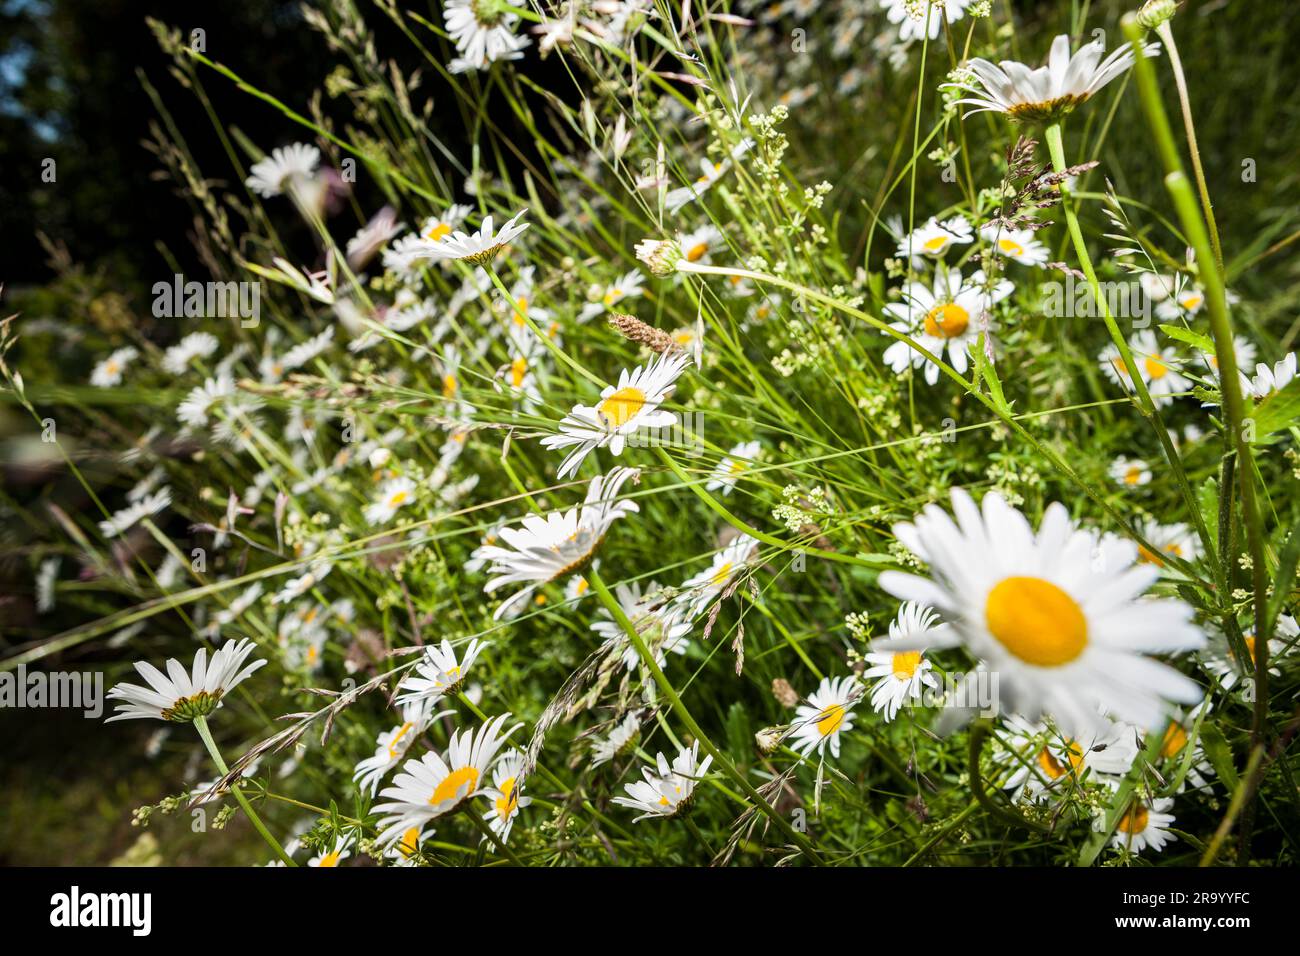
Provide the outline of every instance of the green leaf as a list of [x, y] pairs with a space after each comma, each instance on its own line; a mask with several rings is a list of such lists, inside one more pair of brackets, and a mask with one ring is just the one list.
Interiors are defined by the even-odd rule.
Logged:
[[1220, 780], [1227, 786], [1230, 791], [1235, 791], [1238, 784], [1238, 778], [1233, 760], [1230, 746], [1217, 726], [1204, 722], [1201, 728], [1200, 739], [1206, 755]]
[[1256, 405], [1252, 418], [1255, 424], [1255, 435], [1257, 439], [1287, 428], [1296, 423], [1300, 416], [1300, 378], [1296, 378], [1281, 390], [1275, 393]]
[[1180, 326], [1166, 324], [1162, 324], [1158, 327], [1171, 338], [1189, 345], [1198, 350], [1211, 355], [1215, 354], [1216, 350], [1213, 340], [1209, 337], [1189, 330]]

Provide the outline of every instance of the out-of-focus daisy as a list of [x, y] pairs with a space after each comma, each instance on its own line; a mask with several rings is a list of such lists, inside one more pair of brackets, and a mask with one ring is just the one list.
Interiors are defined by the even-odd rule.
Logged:
[[[1101, 727], [1100, 711], [1143, 728], [1163, 726], [1168, 701], [1190, 703], [1202, 698], [1198, 685], [1171, 668], [1144, 655], [1199, 650], [1205, 638], [1192, 621], [1193, 609], [1179, 600], [1142, 596], [1159, 576], [1158, 568], [1137, 563], [1137, 546], [1117, 538], [1100, 539], [1093, 532], [1076, 528], [1065, 507], [1056, 502], [1046, 508], [1038, 532], [996, 492], [986, 493], [980, 509], [964, 490], [952, 489], [952, 504], [957, 521], [933, 504], [913, 521], [893, 527], [898, 541], [930, 565], [930, 578], [890, 570], [880, 574], [879, 585], [900, 599], [918, 601], [938, 609], [948, 625], [929, 646], [960, 643], [999, 676], [1000, 708], [1033, 718], [1049, 714], [1064, 733], [1079, 737]], [[899, 641], [898, 646], [924, 647], [926, 641]]]
[[597, 448], [608, 447], [613, 455], [620, 456], [629, 437], [639, 429], [658, 429], [675, 425], [676, 414], [659, 408], [673, 391], [676, 381], [691, 360], [688, 355], [675, 351], [664, 353], [645, 366], [639, 366], [629, 373], [625, 368], [620, 374], [617, 384], [603, 388], [599, 402], [593, 406], [577, 404], [559, 424], [559, 434], [544, 437], [541, 443], [546, 448], [572, 448], [560, 465], [558, 477], [563, 478], [575, 472], [587, 455]]
[[208, 424], [210, 413], [214, 407], [235, 394], [235, 383], [229, 375], [220, 375], [214, 378], [208, 378], [202, 386], [198, 386], [191, 390], [177, 408], [177, 417], [185, 425], [196, 430]]
[[[964, 115], [985, 111], [1001, 112], [1021, 122], [1051, 122], [1074, 109], [1132, 66], [1135, 60], [1131, 45], [1125, 43], [1103, 59], [1104, 45], [1099, 39], [1086, 44], [1072, 57], [1069, 36], [1059, 34], [1052, 44], [1047, 65], [1034, 69], [1013, 61], [1002, 61], [998, 66], [982, 58], [971, 59], [965, 66], [972, 78], [947, 85], [971, 94], [955, 103], [974, 107]], [[1144, 56], [1156, 56], [1159, 51], [1159, 43], [1148, 43], [1143, 46]]]
[[[909, 282], [903, 293], [903, 301], [887, 304], [884, 311], [897, 319], [889, 327], [906, 334], [936, 357], [943, 359], [946, 350], [947, 360], [957, 372], [964, 374], [969, 366], [969, 350], [977, 344], [981, 331], [987, 332], [990, 324], [981, 320], [992, 305], [1003, 300], [1015, 290], [1010, 280], [1000, 279], [991, 290], [985, 288], [986, 279], [982, 270], [978, 270], [964, 283], [958, 269], [937, 270], [932, 289], [920, 282]], [[883, 354], [883, 360], [899, 375], [910, 366], [924, 369], [925, 381], [932, 386], [938, 382], [940, 367], [905, 341], [895, 340]]]
[[683, 747], [670, 765], [662, 753], [657, 754], [655, 768], [642, 768], [644, 780], [625, 785], [626, 796], [614, 797], [611, 802], [642, 812], [637, 821], [651, 817], [668, 818], [687, 812], [693, 802], [697, 783], [706, 773], [713, 757], [707, 755], [702, 762], [698, 761], [699, 740], [688, 749]]
[[91, 374], [90, 383], [94, 386], [103, 388], [110, 387], [120, 384], [125, 370], [139, 355], [139, 351], [130, 345], [116, 350], [96, 365]]
[[981, 230], [981, 235], [1000, 254], [1022, 265], [1039, 266], [1043, 265], [1048, 261], [1049, 251], [1046, 245], [1036, 239], [1036, 231], [1029, 229], [1008, 229], [996, 224], [987, 224]]
[[1256, 376], [1252, 379], [1247, 377], [1245, 373], [1241, 373], [1242, 392], [1257, 401], [1262, 401], [1289, 385], [1296, 378], [1297, 366], [1297, 353], [1291, 353], [1271, 368], [1266, 364], [1260, 362], [1256, 367]]
[[797, 706], [796, 716], [789, 729], [790, 746], [806, 756], [815, 750], [822, 755], [829, 746], [833, 758], [838, 758], [840, 753], [840, 735], [852, 728], [854, 718], [852, 711], [863, 695], [864, 688], [853, 676], [835, 678], [823, 678], [816, 691], [809, 695], [807, 703]]
[[530, 42], [527, 37], [517, 36], [514, 31], [519, 19], [518, 15], [510, 11], [510, 4], [505, 0], [444, 0], [444, 17], [448, 34], [455, 44], [460, 55], [448, 65], [452, 73], [486, 69], [495, 61], [519, 59]]
[[1139, 487], [1149, 484], [1152, 478], [1152, 474], [1147, 463], [1140, 459], [1129, 459], [1124, 456], [1118, 456], [1112, 463], [1109, 469], [1109, 474], [1112, 480], [1126, 487]]
[[750, 441], [737, 444], [719, 462], [706, 486], [707, 491], [720, 491], [725, 495], [729, 495], [742, 475], [753, 463], [761, 448], [759, 441]]
[[113, 538], [125, 532], [145, 518], [153, 516], [170, 505], [171, 501], [170, 489], [164, 488], [156, 492], [146, 495], [124, 509], [117, 511], [107, 519], [100, 521], [99, 526], [102, 535], [106, 538]]
[[695, 230], [680, 237], [678, 241], [681, 256], [691, 263], [709, 263], [711, 252], [722, 243], [723, 237], [721, 232], [714, 226], [709, 223]]
[[408, 760], [389, 788], [379, 794], [389, 800], [374, 807], [376, 813], [387, 814], [379, 822], [379, 842], [386, 845], [398, 839], [413, 826], [418, 827], [457, 808], [466, 801], [485, 792], [483, 782], [499, 751], [519, 724], [502, 733], [501, 728], [510, 716], [508, 712], [484, 723], [476, 734], [471, 728], [453, 732], [444, 754], [428, 753], [418, 760]]
[[[1174, 347], [1160, 347], [1153, 330], [1144, 330], [1133, 337], [1128, 344], [1139, 373], [1149, 392], [1155, 405], [1159, 407], [1171, 404], [1173, 395], [1191, 390], [1192, 384], [1179, 370], [1179, 361]], [[1109, 379], [1128, 391], [1132, 389], [1130, 372], [1115, 344], [1110, 342], [1098, 357], [1102, 369]]]
[[412, 826], [402, 833], [399, 838], [391, 843], [384, 851], [384, 857], [393, 861], [394, 866], [403, 867], [411, 867], [417, 865], [419, 852], [425, 840], [436, 831], [426, 827]]
[[607, 736], [598, 739], [591, 746], [591, 765], [593, 769], [629, 752], [639, 735], [640, 721], [635, 713], [630, 713], [611, 730]]
[[758, 540], [746, 534], [740, 534], [725, 547], [713, 555], [710, 567], [684, 581], [681, 587], [682, 595], [679, 600], [688, 608], [691, 615], [699, 614], [717, 595], [721, 593], [747, 568], [758, 547]]
[[482, 817], [489, 825], [491, 829], [503, 842], [507, 841], [514, 822], [520, 810], [530, 805], [532, 801], [530, 797], [522, 795], [524, 781], [519, 777], [524, 763], [524, 755], [517, 750], [501, 756], [493, 770], [493, 785], [485, 790], [484, 795], [491, 807]]
[[[1243, 631], [1242, 638], [1251, 659], [1244, 665], [1239, 661], [1223, 631], [1211, 631], [1211, 638], [1201, 661], [1206, 671], [1218, 678], [1221, 685], [1228, 690], [1235, 688], [1243, 679], [1253, 683], [1256, 666], [1257, 635], [1250, 631]], [[1281, 614], [1276, 621], [1273, 638], [1268, 643], [1269, 674], [1276, 677], [1281, 675], [1281, 670], [1276, 666], [1278, 659], [1300, 634], [1300, 625], [1291, 615]]]
[[401, 723], [378, 735], [374, 755], [359, 762], [356, 766], [353, 778], [361, 790], [373, 796], [384, 776], [401, 761], [411, 746], [432, 722], [452, 712], [432, 713], [432, 702], [417, 701], [403, 706]]
[[517, 238], [529, 227], [529, 223], [519, 223], [523, 210], [514, 217], [503, 223], [499, 230], [494, 229], [493, 217], [488, 216], [483, 219], [479, 230], [471, 234], [456, 230], [436, 241], [429, 243], [418, 251], [417, 257], [438, 259], [461, 260], [480, 266], [489, 264], [502, 248]]
[[[882, 714], [887, 722], [893, 720], [904, 702], [921, 700], [925, 687], [938, 688], [938, 680], [922, 650], [898, 650], [866, 653], [865, 658], [870, 666], [863, 672], [863, 679], [879, 678], [871, 689], [871, 703], [874, 710]], [[890, 623], [889, 633], [891, 639], [897, 640], [929, 631], [937, 625], [938, 617], [934, 610], [912, 602], [905, 602], [900, 608], [896, 619]]]
[[161, 363], [164, 370], [174, 375], [179, 375], [188, 370], [190, 362], [197, 358], [205, 358], [214, 353], [219, 346], [219, 340], [213, 335], [206, 332], [196, 332], [185, 336], [177, 343], [166, 350]]
[[904, 42], [926, 38], [933, 40], [938, 38], [944, 22], [953, 23], [961, 19], [965, 11], [976, 0], [879, 0], [879, 6], [885, 10], [888, 21], [897, 25], [899, 39]]
[[425, 648], [421, 662], [415, 667], [415, 676], [408, 677], [401, 682], [397, 703], [435, 702], [445, 696], [458, 694], [474, 662], [487, 644], [474, 637], [465, 647], [463, 656], [458, 659], [455, 649], [449, 640], [444, 639], [440, 646], [429, 646]]
[[640, 270], [634, 269], [627, 272], [620, 278], [603, 289], [598, 286], [592, 291], [597, 299], [586, 304], [579, 314], [578, 319], [582, 322], [588, 321], [615, 307], [625, 299], [643, 295], [644, 274]]
[[692, 183], [669, 191], [665, 197], [665, 208], [669, 213], [676, 212], [700, 196], [725, 175], [735, 161], [753, 146], [753, 140], [747, 137], [732, 149], [728, 157], [716, 162], [700, 160], [701, 175]]
[[[684, 654], [687, 648], [692, 624], [681, 605], [670, 603], [658, 597], [659, 585], [650, 580], [643, 589], [638, 582], [616, 584], [614, 591], [618, 603], [654, 656], [657, 666], [664, 667], [667, 653]], [[630, 671], [638, 667], [642, 660], [622, 626], [602, 607], [590, 628], [603, 638], [609, 648], [619, 650], [622, 665]]]
[[974, 240], [972, 225], [965, 217], [958, 215], [941, 222], [933, 216], [922, 225], [900, 241], [897, 248], [897, 256], [905, 258], [911, 258], [923, 256], [941, 257], [954, 245], [969, 244]]
[[[1242, 370], [1251, 368], [1255, 363], [1257, 355], [1257, 348], [1255, 344], [1244, 336], [1236, 335], [1233, 339], [1233, 344], [1237, 367]], [[1199, 357], [1216, 379], [1219, 373], [1219, 366], [1217, 354], [1198, 352]]]
[[107, 697], [119, 701], [116, 712], [105, 721], [145, 718], [184, 722], [209, 714], [220, 706], [226, 694], [267, 662], [263, 659], [244, 664], [256, 647], [251, 640], [245, 639], [238, 642], [230, 641], [213, 654], [209, 663], [207, 648], [198, 649], [189, 672], [176, 658], [166, 661], [166, 675], [147, 662], [136, 662], [134, 666], [147, 683], [147, 687], [126, 683], [118, 684], [108, 692]]
[[365, 508], [364, 517], [371, 526], [375, 526], [387, 523], [400, 509], [413, 501], [416, 496], [416, 482], [406, 477], [398, 477], [387, 481], [380, 487], [378, 499]]
[[1198, 538], [1187, 524], [1179, 522], [1166, 525], [1150, 518], [1142, 523], [1141, 529], [1143, 538], [1157, 549], [1154, 553], [1144, 545], [1138, 546], [1138, 561], [1161, 568], [1165, 567], [1167, 558], [1171, 557], [1190, 562], [1200, 557], [1200, 544]]
[[585, 502], [565, 512], [553, 512], [545, 516], [531, 514], [523, 518], [519, 528], [502, 528], [499, 535], [505, 546], [489, 545], [481, 548], [481, 556], [492, 562], [488, 572], [494, 575], [483, 588], [489, 594], [503, 586], [523, 582], [527, 585], [496, 608], [494, 619], [513, 613], [533, 596], [539, 587], [580, 569], [590, 560], [615, 519], [640, 510], [636, 502], [618, 499], [617, 495], [625, 481], [641, 474], [637, 469], [616, 468], [590, 482]]
[[1016, 798], [1038, 801], [1051, 796], [1060, 796], [1087, 781], [1117, 787], [1139, 752], [1136, 735], [1129, 726], [1101, 720], [1098, 729], [1080, 738], [1067, 737], [1040, 721], [1030, 721], [1010, 714], [1005, 721], [1008, 733], [994, 759], [1004, 769], [1003, 788], [1015, 792]]
[[[1149, 802], [1137, 796], [1120, 818], [1110, 840], [1111, 846], [1137, 854], [1148, 848], [1159, 853], [1168, 843], [1176, 841], [1177, 837], [1167, 829], [1175, 820], [1174, 816], [1166, 811], [1172, 808], [1173, 798], [1159, 798]], [[1094, 829], [1100, 832], [1106, 828], [1105, 811], [1095, 819]]]
[[249, 176], [246, 180], [247, 187], [265, 198], [272, 198], [288, 191], [295, 183], [309, 179], [314, 175], [320, 160], [320, 150], [308, 144], [297, 143], [274, 149], [270, 155], [260, 160], [251, 167]]
[[44, 614], [54, 609], [55, 605], [55, 595], [57, 580], [61, 559], [57, 557], [50, 557], [41, 562], [35, 577], [35, 589], [37, 613]]
[[352, 855], [350, 851], [355, 839], [347, 835], [338, 835], [329, 849], [311, 858], [308, 863], [309, 868], [331, 868], [339, 866], [342, 861]]

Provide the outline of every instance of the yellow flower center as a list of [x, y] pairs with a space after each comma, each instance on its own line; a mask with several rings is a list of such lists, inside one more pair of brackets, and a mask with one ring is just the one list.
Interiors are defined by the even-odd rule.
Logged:
[[603, 299], [604, 304], [608, 306], [617, 303], [623, 296], [623, 292], [621, 288], [614, 287], [606, 292]]
[[1120, 831], [1132, 835], [1140, 834], [1147, 828], [1149, 813], [1146, 807], [1140, 804], [1136, 804], [1127, 811], [1120, 820], [1117, 827]]
[[1047, 748], [1043, 748], [1038, 757], [1037, 763], [1049, 780], [1056, 780], [1068, 773], [1077, 771], [1081, 768], [1083, 761], [1083, 751], [1075, 741], [1067, 741], [1067, 748], [1068, 764], [1060, 759]]
[[999, 247], [1004, 254], [1011, 256], [1019, 256], [1024, 254], [1024, 248], [1021, 244], [1009, 239], [1004, 238], [999, 240]]
[[412, 722], [405, 722], [399, 729], [388, 746], [388, 751], [390, 759], [397, 759], [400, 755], [399, 743], [413, 727]]
[[1154, 380], [1162, 379], [1168, 373], [1168, 367], [1162, 360], [1151, 355], [1144, 360], [1144, 364], [1149, 377]]
[[597, 407], [597, 414], [607, 428], [618, 428], [628, 423], [646, 405], [646, 395], [642, 390], [630, 386], [619, 389], [603, 400]]
[[438, 222], [426, 233], [426, 238], [432, 241], [438, 241], [450, 234], [452, 230], [450, 226], [443, 222]]
[[1045, 667], [1060, 666], [1076, 659], [1087, 645], [1087, 622], [1079, 605], [1062, 589], [1040, 577], [1012, 576], [1001, 580], [989, 593], [985, 609], [986, 624], [994, 637], [1014, 656], [1029, 664]]
[[418, 852], [419, 830], [417, 827], [411, 827], [404, 832], [398, 846], [398, 850], [404, 857], [409, 858], [413, 856]]
[[705, 242], [700, 242], [690, 248], [685, 254], [688, 261], [693, 262], [699, 261], [708, 251], [708, 244]]
[[913, 677], [921, 662], [922, 656], [921, 651], [908, 651], [893, 654], [892, 667], [893, 676], [899, 680], [907, 680]]
[[472, 766], [466, 766], [452, 772], [436, 787], [428, 803], [435, 805], [454, 799], [463, 792], [467, 793], [473, 789], [477, 783], [479, 776], [479, 770]]
[[1130, 466], [1125, 473], [1124, 479], [1127, 484], [1134, 485], [1138, 484], [1142, 476], [1142, 469], [1137, 466]]
[[843, 722], [845, 715], [845, 707], [840, 704], [833, 704], [822, 711], [817, 722], [817, 729], [824, 738], [837, 731]]
[[1188, 742], [1188, 736], [1186, 730], [1178, 722], [1171, 722], [1163, 739], [1161, 753], [1163, 757], [1170, 758], [1181, 752]]
[[729, 579], [731, 575], [733, 567], [733, 562], [725, 562], [714, 572], [710, 580], [711, 585], [715, 587], [722, 587]]
[[924, 323], [926, 333], [934, 337], [947, 339], [955, 337], [964, 333], [968, 327], [970, 316], [966, 309], [954, 303], [948, 303], [934, 308], [927, 314]]
[[947, 236], [939, 235], [927, 240], [922, 247], [928, 252], [937, 252], [941, 250], [947, 245], [949, 240]]
[[458, 380], [454, 374], [448, 374], [443, 377], [442, 386], [443, 397], [450, 398], [454, 397], [459, 387]]
[[516, 778], [512, 777], [507, 779], [500, 788], [503, 795], [495, 800], [495, 807], [502, 823], [506, 822], [518, 806], [518, 795], [515, 791]]
[[340, 853], [337, 851], [333, 851], [322, 856], [317, 867], [324, 868], [338, 867]]
[[511, 378], [514, 388], [521, 388], [528, 368], [527, 360], [523, 357], [518, 357], [512, 361], [511, 370]]
[[389, 505], [392, 507], [399, 507], [405, 503], [409, 496], [409, 492], [405, 490], [397, 491], [389, 498]]

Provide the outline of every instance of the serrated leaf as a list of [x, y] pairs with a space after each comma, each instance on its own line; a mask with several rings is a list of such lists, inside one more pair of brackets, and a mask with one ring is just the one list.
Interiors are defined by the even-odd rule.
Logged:
[[1200, 739], [1206, 755], [1219, 778], [1231, 791], [1235, 791], [1238, 784], [1238, 778], [1233, 760], [1230, 746], [1217, 726], [1204, 722], [1201, 728]]

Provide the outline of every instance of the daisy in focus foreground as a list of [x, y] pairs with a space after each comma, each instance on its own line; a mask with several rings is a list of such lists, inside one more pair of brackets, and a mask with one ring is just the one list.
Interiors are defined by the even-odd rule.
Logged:
[[836, 678], [824, 678], [805, 704], [798, 707], [789, 735], [792, 739], [791, 748], [807, 755], [815, 750], [822, 754], [829, 747], [833, 757], [838, 758], [840, 753], [840, 734], [853, 728], [853, 708], [860, 701], [863, 691], [862, 685], [852, 676]]
[[652, 817], [670, 818], [685, 813], [692, 805], [697, 783], [708, 770], [713, 757], [707, 756], [702, 762], [698, 762], [699, 740], [687, 748], [682, 748], [670, 766], [662, 753], [656, 754], [656, 768], [642, 768], [644, 779], [624, 786], [628, 796], [613, 797], [611, 802], [642, 812], [636, 821]]
[[134, 665], [149, 687], [126, 683], [119, 684], [108, 692], [107, 697], [119, 701], [116, 713], [105, 721], [146, 718], [180, 722], [186, 722], [205, 716], [218, 708], [227, 693], [267, 662], [263, 658], [246, 665], [245, 661], [257, 646], [250, 640], [245, 639], [238, 642], [230, 641], [213, 654], [209, 663], [207, 648], [202, 648], [196, 653], [191, 670], [187, 672], [177, 659], [166, 661], [166, 675], [147, 662], [138, 662]]

